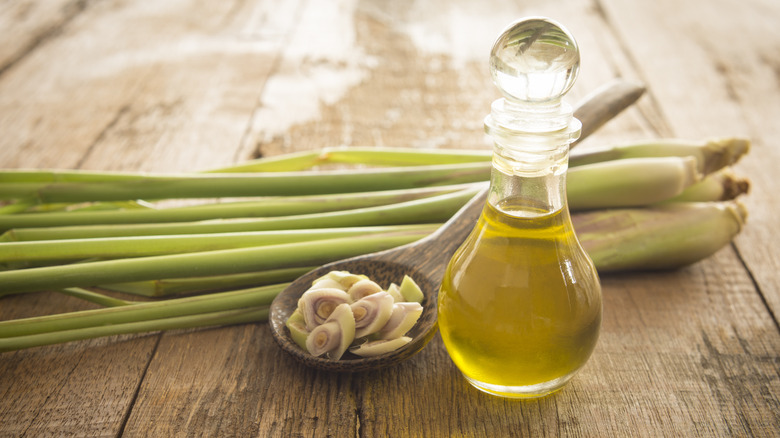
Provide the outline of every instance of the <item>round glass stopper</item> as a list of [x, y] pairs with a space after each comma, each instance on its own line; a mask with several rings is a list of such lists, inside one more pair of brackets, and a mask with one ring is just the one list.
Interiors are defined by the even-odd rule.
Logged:
[[502, 33], [492, 48], [489, 64], [493, 81], [507, 99], [514, 102], [540, 103], [558, 101], [571, 87], [576, 79], [580, 63], [579, 49], [572, 35], [559, 24], [546, 18], [528, 18], [516, 22]]

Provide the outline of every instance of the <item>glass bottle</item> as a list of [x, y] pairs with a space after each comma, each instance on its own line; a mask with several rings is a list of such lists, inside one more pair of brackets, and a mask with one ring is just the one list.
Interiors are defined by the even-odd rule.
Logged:
[[456, 252], [448, 265], [438, 298], [438, 324], [444, 343], [452, 360], [471, 384], [482, 391], [505, 397], [539, 397], [560, 389], [586, 362], [596, 345], [601, 322], [601, 288], [595, 267], [575, 236], [566, 199], [566, 176], [569, 144], [579, 136], [581, 124], [572, 114], [571, 106], [560, 100], [576, 79], [579, 67], [579, 50], [573, 37], [557, 23], [545, 18], [529, 18], [513, 24], [496, 41], [490, 56], [491, 75], [504, 97], [495, 101], [485, 121], [485, 130], [494, 140], [493, 166], [488, 199], [475, 228]]

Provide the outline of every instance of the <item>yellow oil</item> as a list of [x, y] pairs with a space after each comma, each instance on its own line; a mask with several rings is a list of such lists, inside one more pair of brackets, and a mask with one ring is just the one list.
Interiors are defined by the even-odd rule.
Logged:
[[448, 352], [455, 364], [474, 386], [488, 392], [511, 397], [532, 397], [544, 395], [561, 387], [588, 359], [596, 345], [601, 321], [601, 291], [598, 278], [592, 263], [575, 239], [566, 209], [547, 214], [521, 207], [519, 202], [508, 200], [495, 207], [486, 205], [475, 229], [453, 257], [446, 271], [439, 296], [438, 311], [439, 329]]

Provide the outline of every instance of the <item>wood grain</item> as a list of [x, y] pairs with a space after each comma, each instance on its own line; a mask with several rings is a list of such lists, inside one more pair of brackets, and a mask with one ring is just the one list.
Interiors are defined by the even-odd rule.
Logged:
[[[695, 265], [672, 272], [604, 276], [604, 319], [600, 342], [590, 362], [562, 392], [543, 399], [519, 402], [490, 397], [471, 388], [453, 365], [437, 335], [420, 354], [392, 369], [354, 374], [332, 374], [303, 367], [276, 348], [266, 324], [114, 337], [0, 354], [0, 436], [415, 436], [438, 437], [477, 436], [776, 436], [780, 426], [780, 267], [778, 205], [774, 197], [779, 108], [780, 5], [768, 0], [705, 0], [640, 2], [618, 0], [502, 2], [345, 0], [329, 2], [277, 1], [24, 1], [0, 4], [0, 166], [169, 171], [197, 170], [229, 164], [246, 158], [337, 145], [489, 148], [481, 123], [497, 93], [487, 73], [486, 58], [495, 36], [510, 22], [524, 15], [545, 14], [565, 24], [578, 40], [583, 56], [581, 75], [569, 97], [572, 103], [615, 77], [644, 82], [649, 90], [637, 104], [577, 147], [582, 148], [647, 137], [745, 135], [753, 141], [753, 150], [735, 169], [752, 180], [753, 188], [745, 200], [750, 213], [748, 224], [732, 246]], [[0, 320], [90, 307], [52, 292], [0, 299]]]

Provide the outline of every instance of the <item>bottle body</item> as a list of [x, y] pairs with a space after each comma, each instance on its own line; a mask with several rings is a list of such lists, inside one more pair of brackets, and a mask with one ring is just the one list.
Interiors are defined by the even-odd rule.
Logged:
[[532, 177], [515, 174], [500, 166], [494, 167], [490, 197], [475, 228], [450, 261], [439, 293], [438, 312], [439, 329], [450, 357], [471, 384], [485, 392], [508, 397], [538, 397], [559, 389], [586, 363], [596, 345], [601, 321], [601, 290], [595, 267], [576, 239], [565, 199], [565, 172], [567, 156], [563, 156], [563, 165]]

